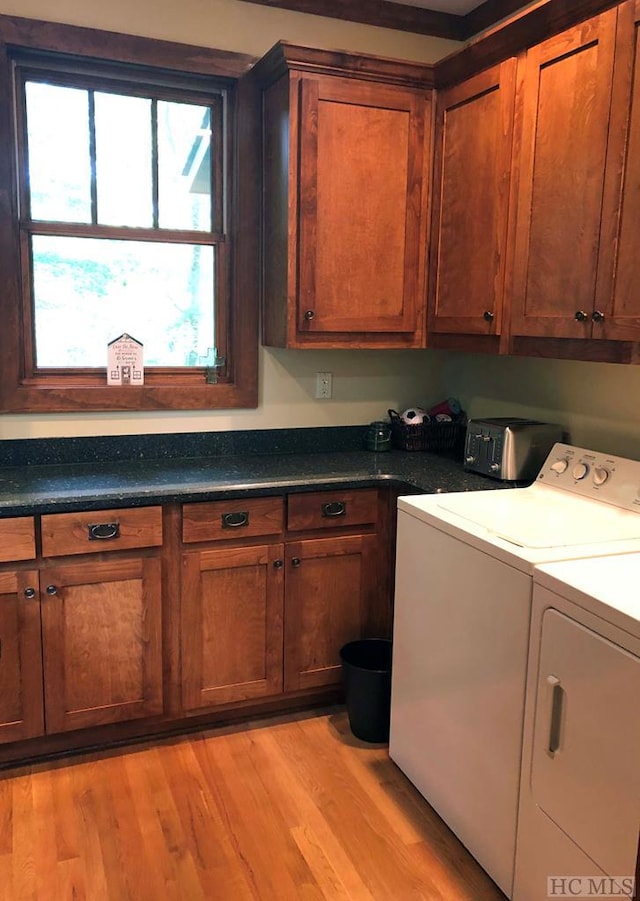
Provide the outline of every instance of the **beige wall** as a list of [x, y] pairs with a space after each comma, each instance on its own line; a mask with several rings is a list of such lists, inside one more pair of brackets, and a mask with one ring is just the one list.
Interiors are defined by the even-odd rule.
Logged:
[[300, 13], [232, 0], [99, 0], [0, 0], [0, 13], [115, 31], [245, 53], [260, 56], [280, 39], [330, 49], [345, 49], [386, 56], [428, 62], [441, 58], [459, 46], [455, 42]]
[[460, 397], [471, 416], [508, 415], [530, 417], [561, 424], [569, 430], [571, 442], [579, 446], [640, 459], [640, 366], [635, 366], [509, 357], [494, 358], [485, 356], [448, 353], [440, 355], [438, 370], [443, 383], [449, 392]]
[[[569, 429], [573, 443], [640, 458], [640, 367], [509, 358], [496, 358], [440, 352], [278, 351], [263, 349], [260, 356], [260, 406], [256, 411], [176, 413], [100, 414], [0, 416], [0, 438], [256, 428], [364, 423], [384, 415], [389, 406], [399, 408], [417, 403], [428, 404], [444, 395], [458, 395], [471, 415], [525, 415], [559, 422]], [[0, 0], [0, 13], [114, 30], [259, 55], [281, 38], [308, 45], [345, 49], [414, 60], [433, 61], [452, 51], [452, 42], [338, 21], [231, 0], [112, 0], [108, 3], [93, 0]], [[334, 373], [334, 398], [328, 402], [313, 400], [315, 371]]]
[[[0, 438], [63, 437], [74, 435], [105, 435], [271, 428], [362, 424], [385, 417], [388, 409], [439, 400], [442, 391], [436, 356], [426, 351], [325, 351], [262, 350], [260, 366], [260, 397], [258, 409], [227, 412], [201, 411], [165, 413], [130, 413], [31, 415], [0, 415]], [[314, 400], [316, 371], [333, 372], [333, 398], [329, 400]]]

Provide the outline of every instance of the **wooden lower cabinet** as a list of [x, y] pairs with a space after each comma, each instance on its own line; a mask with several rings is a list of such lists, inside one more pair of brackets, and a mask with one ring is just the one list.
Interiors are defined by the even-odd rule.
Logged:
[[[0, 563], [0, 745], [16, 745], [0, 752], [0, 762], [99, 743], [101, 733], [107, 742], [173, 728], [195, 715], [238, 713], [242, 707], [272, 709], [337, 697], [342, 677], [339, 650], [348, 641], [369, 636], [386, 636], [389, 622], [387, 494], [362, 488], [184, 505], [184, 510], [152, 508], [134, 518], [156, 523], [148, 544], [138, 549], [88, 540], [86, 524], [118, 522], [121, 540], [129, 542], [133, 522], [127, 510], [46, 518], [39, 531], [32, 522], [32, 544], [23, 548], [34, 560]], [[49, 549], [61, 555], [43, 556], [38, 547], [46, 530]], [[164, 518], [165, 534], [158, 529], [159, 516]]]
[[183, 581], [181, 627], [182, 649], [182, 696], [184, 709], [189, 710], [275, 694], [282, 691], [282, 626], [284, 573], [282, 544], [208, 549], [186, 552], [183, 557]]
[[272, 544], [216, 547], [188, 550], [183, 553], [181, 621], [181, 687], [184, 711], [191, 712], [224, 704], [303, 690], [328, 688], [341, 683], [340, 647], [347, 642], [375, 632], [381, 587], [378, 536], [373, 533], [290, 540]]
[[349, 641], [360, 638], [367, 630], [367, 620], [375, 587], [377, 539], [375, 535], [315, 539], [289, 543], [286, 552], [285, 647], [284, 688], [290, 690], [334, 685], [341, 681], [340, 648]]
[[39, 575], [34, 571], [11, 571], [0, 573], [0, 743], [16, 741], [42, 735], [44, 730], [42, 683], [40, 605], [37, 589]]
[[124, 559], [115, 557], [102, 561], [63, 563], [45, 568], [40, 574], [46, 732], [53, 733], [135, 719], [163, 713], [161, 633], [161, 563], [158, 556]]

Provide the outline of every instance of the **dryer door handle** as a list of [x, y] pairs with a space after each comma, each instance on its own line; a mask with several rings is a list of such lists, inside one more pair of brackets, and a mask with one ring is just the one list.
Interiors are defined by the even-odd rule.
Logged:
[[564, 691], [559, 678], [553, 675], [548, 675], [546, 680], [550, 693], [550, 709], [551, 711], [547, 752], [553, 757], [560, 747], [562, 714]]

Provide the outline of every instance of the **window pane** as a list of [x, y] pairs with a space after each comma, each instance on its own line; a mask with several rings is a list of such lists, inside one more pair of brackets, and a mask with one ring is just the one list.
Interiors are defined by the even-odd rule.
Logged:
[[214, 285], [214, 249], [210, 246], [45, 236], [34, 236], [32, 240], [36, 351], [37, 367], [106, 367], [107, 343], [126, 332], [144, 344], [144, 366], [203, 366], [212, 364], [215, 344], [213, 307]]
[[27, 82], [25, 86], [27, 115], [28, 163], [30, 194], [31, 219], [86, 223], [91, 221], [91, 171], [89, 143], [88, 91], [34, 82]]
[[159, 224], [161, 228], [202, 230], [207, 231], [211, 229], [211, 117], [208, 107], [173, 102], [159, 101], [158, 106]]
[[151, 101], [147, 99], [106, 93], [95, 92], [95, 121], [98, 223], [115, 226], [148, 227], [153, 226], [152, 185], [152, 162]]

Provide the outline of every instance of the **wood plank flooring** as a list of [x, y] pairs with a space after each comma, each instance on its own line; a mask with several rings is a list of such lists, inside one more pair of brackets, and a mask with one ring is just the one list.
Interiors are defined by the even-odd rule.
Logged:
[[0, 773], [0, 898], [4, 901], [234, 901], [406, 901], [502, 901], [504, 897], [388, 757], [388, 747], [364, 743], [352, 737], [343, 708], [334, 708], [318, 713], [281, 717]]

